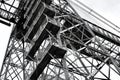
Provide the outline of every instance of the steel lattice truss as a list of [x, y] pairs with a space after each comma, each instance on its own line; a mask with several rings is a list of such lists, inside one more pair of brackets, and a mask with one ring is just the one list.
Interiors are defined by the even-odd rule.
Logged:
[[23, 8], [26, 2], [26, 0], [22, 1], [24, 0], [0, 0], [0, 23], [2, 23], [8, 26], [12, 25], [11, 24], [11, 22], [16, 24], [16, 22], [17, 24], [22, 15], [23, 12], [24, 14], [24, 9]]
[[69, 4], [69, 0], [68, 1], [62, 0], [27, 0], [25, 5], [24, 6], [24, 11], [25, 11], [21, 18], [18, 17], [18, 19], [17, 24], [15, 24], [12, 32], [6, 52], [3, 64], [1, 69], [0, 78], [2, 80], [113, 80], [112, 77], [113, 74], [119, 77], [120, 77], [120, 43], [120, 37], [116, 35], [115, 35], [108, 31], [82, 18], [78, 15], [77, 14], [73, 7]]

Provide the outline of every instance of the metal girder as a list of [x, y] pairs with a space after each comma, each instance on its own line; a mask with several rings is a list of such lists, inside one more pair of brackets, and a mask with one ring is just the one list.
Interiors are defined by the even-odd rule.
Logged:
[[[119, 71], [120, 65], [120, 42], [120, 37], [100, 27], [93, 23], [81, 18], [71, 5], [70, 0], [37, 0], [31, 1], [27, 0], [24, 6], [22, 7], [25, 9], [25, 13], [23, 14], [21, 18], [27, 18], [23, 20], [25, 21], [18, 21], [14, 26], [14, 28], [9, 41], [4, 60], [1, 70], [0, 77], [1, 80], [7, 80], [5, 79], [14, 80], [48, 80], [112, 80], [112, 76], [111, 73], [113, 73], [119, 77], [120, 77], [120, 69]], [[52, 45], [48, 48], [49, 44]]]
[[[13, 23], [17, 23], [21, 16], [21, 15], [23, 12], [24, 11], [23, 6], [24, 6], [26, 1], [22, 1], [22, 0], [21, 1], [15, 0], [7, 0], [9, 1], [5, 0], [1, 0], [0, 3], [0, 18], [4, 19], [1, 21], [5, 21], [3, 22], [1, 23], [5, 24], [8, 23], [6, 24], [10, 24], [12, 22]], [[5, 22], [7, 23], [3, 23]], [[9, 26], [11, 25], [7, 25]]]

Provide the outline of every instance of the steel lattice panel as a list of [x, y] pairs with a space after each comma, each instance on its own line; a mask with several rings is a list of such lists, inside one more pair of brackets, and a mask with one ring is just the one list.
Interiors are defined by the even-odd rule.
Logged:
[[77, 15], [72, 7], [70, 7], [69, 2], [67, 2], [63, 0], [34, 0], [30, 1], [27, 1], [25, 7], [24, 5], [24, 9], [25, 11], [23, 16], [21, 17], [26, 19], [20, 19], [19, 23], [16, 24], [11, 35], [8, 48], [7, 49], [3, 65], [2, 67], [0, 79], [3, 80], [9, 79], [10, 80], [112, 80], [111, 75], [112, 72], [119, 76], [120, 72], [119, 67], [120, 69], [119, 57], [120, 59], [120, 37], [94, 24], [82, 18]]
[[1, 23], [5, 24], [6, 25], [10, 26], [10, 22], [14, 23], [18, 23], [17, 22], [20, 18], [22, 14], [24, 11], [23, 6], [24, 6], [26, 1], [22, 1], [22, 0], [21, 1], [17, 0], [1, 0], [0, 3], [0, 13]]

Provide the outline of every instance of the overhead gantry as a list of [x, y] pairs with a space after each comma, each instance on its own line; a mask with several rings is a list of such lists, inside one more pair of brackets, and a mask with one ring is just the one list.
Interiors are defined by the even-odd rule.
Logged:
[[[81, 18], [71, 5], [68, 0], [36, 0], [30, 1], [32, 0], [26, 0], [24, 3], [24, 7], [23, 4], [21, 9], [22, 9], [20, 17], [14, 18], [17, 20], [14, 25], [6, 52], [5, 56], [1, 70], [0, 77], [1, 80], [56, 80], [112, 80], [112, 73], [116, 73], [114, 74], [118, 77], [120, 77], [120, 65], [119, 61], [120, 55], [120, 37], [83, 18]], [[107, 71], [104, 70], [106, 69]]]

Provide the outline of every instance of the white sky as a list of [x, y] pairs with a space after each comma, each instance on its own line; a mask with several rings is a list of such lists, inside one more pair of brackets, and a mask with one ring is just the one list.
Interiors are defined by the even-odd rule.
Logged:
[[[78, 0], [82, 2], [97, 12], [106, 18], [119, 26], [120, 26], [120, 0]], [[1, 66], [5, 52], [6, 48], [9, 38], [9, 36], [11, 32], [12, 27], [4, 26], [4, 25], [0, 23], [0, 69], [1, 67]]]
[[120, 0], [78, 0], [82, 2], [97, 12], [103, 16], [116, 24], [120, 26]]
[[0, 68], [1, 70], [1, 66], [3, 61], [4, 54], [5, 56], [6, 47], [8, 43], [9, 38], [12, 28], [13, 27], [9, 27], [4, 25], [0, 23]]

